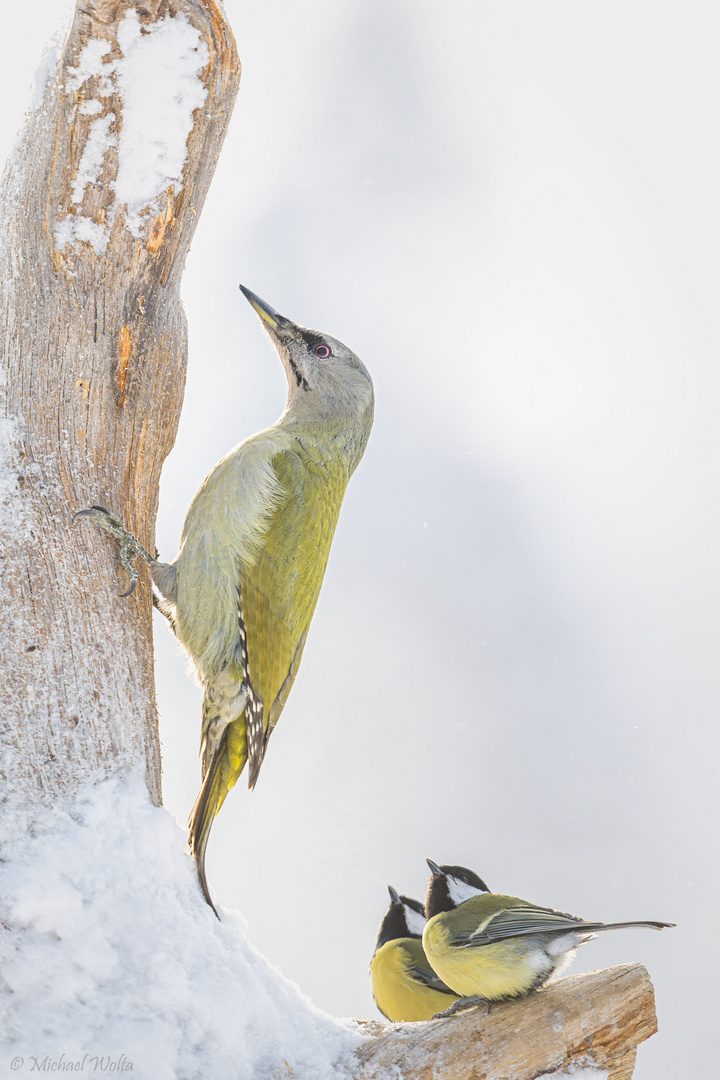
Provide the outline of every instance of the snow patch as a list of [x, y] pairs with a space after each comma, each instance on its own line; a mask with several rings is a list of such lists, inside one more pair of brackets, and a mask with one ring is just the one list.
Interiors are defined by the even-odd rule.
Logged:
[[182, 172], [187, 156], [187, 139], [193, 126], [193, 111], [203, 105], [208, 92], [198, 76], [208, 62], [209, 54], [198, 30], [191, 25], [185, 16], [167, 17], [157, 22], [150, 33], [143, 33], [137, 11], [130, 11], [118, 28], [118, 41], [124, 57], [117, 66], [116, 82], [123, 104], [122, 127], [120, 135], [118, 174], [114, 185], [117, 202], [128, 207], [128, 226], [135, 237], [140, 235], [142, 224], [139, 214], [146, 208], [158, 211], [158, 197], [172, 185], [178, 192], [182, 186]]
[[68, 93], [76, 93], [94, 76], [98, 96], [80, 102], [79, 113], [92, 116], [104, 112], [103, 99], [116, 94], [120, 101], [119, 137], [109, 130], [117, 119], [113, 112], [98, 118], [91, 126], [72, 189], [73, 203], [80, 204], [87, 185], [97, 183], [109, 148], [118, 146], [118, 173], [111, 186], [115, 196], [106, 213], [106, 224], [100, 225], [80, 213], [69, 215], [55, 226], [55, 245], [59, 249], [75, 242], [89, 242], [97, 255], [104, 253], [118, 206], [126, 206], [126, 224], [133, 237], [140, 238], [147, 217], [160, 213], [160, 196], [171, 187], [177, 194], [182, 188], [182, 173], [187, 157], [187, 140], [193, 125], [193, 112], [204, 104], [208, 92], [199, 77], [210, 56], [199, 31], [192, 26], [185, 15], [167, 16], [150, 25], [141, 24], [138, 13], [132, 9], [118, 26], [118, 45], [123, 55], [118, 59], [107, 59], [113, 48], [107, 39], [94, 39], [85, 45], [65, 84]]
[[103, 107], [101, 102], [97, 99], [90, 99], [85, 101], [80, 105], [78, 110], [81, 115], [95, 115], [102, 112]]
[[[16, 539], [22, 535], [25, 524], [23, 501], [20, 497], [20, 470], [19, 466], [20, 426], [15, 418], [7, 417], [0, 417], [0, 557], [6, 540], [11, 537]], [[4, 397], [5, 379], [5, 372], [0, 371], [0, 398]]]
[[133, 1075], [148, 1080], [197, 1080], [227, 1076], [251, 1080], [288, 1075], [300, 1080], [336, 1080], [347, 1075], [342, 1059], [364, 1039], [351, 1025], [326, 1016], [246, 942], [244, 922], [238, 912], [224, 912], [220, 923], [201, 897], [192, 859], [184, 853], [185, 835], [166, 811], [151, 805], [139, 770], [83, 788], [76, 797], [31, 808], [7, 800], [3, 809], [3, 838], [0, 844], [0, 923], [2, 1059], [53, 1063], [98, 1058], [131, 1064]]
[[111, 77], [115, 69], [115, 63], [111, 61], [105, 64], [104, 58], [112, 51], [112, 43], [106, 39], [98, 38], [91, 40], [83, 47], [75, 67], [69, 68], [66, 88], [68, 93], [76, 92], [92, 77], [100, 77], [100, 82], [98, 88], [101, 96], [109, 96], [113, 91]]
[[39, 64], [34, 73], [32, 87], [31, 111], [35, 112], [41, 107], [48, 84], [55, 76], [58, 71], [60, 64], [63, 40], [67, 29], [64, 27], [55, 33], [48, 43], [44, 47]]
[[[112, 146], [117, 146], [117, 137], [109, 130], [116, 118], [114, 113], [111, 112], [93, 122], [79, 163], [78, 170], [73, 186], [73, 201], [79, 204], [82, 200], [86, 185], [98, 182], [107, 150]], [[92, 102], [99, 105], [99, 102]]]
[[54, 230], [54, 240], [56, 249], [61, 250], [67, 245], [77, 241], [89, 243], [96, 255], [101, 255], [105, 252], [109, 237], [109, 228], [107, 224], [95, 223], [91, 218], [79, 214], [74, 216], [70, 215], [60, 221]]
[[[76, 65], [68, 69], [65, 92], [76, 93], [93, 77], [97, 78], [97, 93], [104, 98], [115, 92], [113, 78], [117, 65], [115, 61], [104, 59], [112, 52], [112, 43], [106, 39], [91, 39], [81, 51]], [[98, 182], [105, 155], [111, 146], [117, 145], [117, 137], [109, 131], [116, 114], [110, 113], [100, 118], [91, 125], [73, 185], [72, 196], [74, 203], [79, 204], [82, 200], [86, 185]], [[96, 255], [101, 255], [105, 252], [109, 237], [111, 222], [97, 223], [93, 219], [79, 213], [66, 216], [57, 223], [54, 232], [55, 249], [61, 250], [77, 242], [89, 243]], [[96, 115], [103, 112], [104, 104], [97, 98], [87, 98], [79, 104], [79, 112], [84, 115]]]

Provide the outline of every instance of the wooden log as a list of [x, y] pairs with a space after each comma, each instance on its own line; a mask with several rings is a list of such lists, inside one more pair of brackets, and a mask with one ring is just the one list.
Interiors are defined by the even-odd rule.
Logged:
[[[79, 0], [71, 31], [47, 83], [42, 104], [31, 113], [4, 176], [0, 197], [0, 510], [0, 604], [4, 623], [0, 641], [0, 762], [5, 790], [18, 789], [23, 796], [54, 795], [144, 760], [150, 795], [160, 803], [160, 756], [154, 693], [150, 593], [145, 576], [133, 597], [118, 599], [127, 584], [114, 545], [88, 523], [72, 527], [73, 512], [96, 502], [111, 508], [152, 551], [161, 465], [174, 443], [184, 390], [186, 328], [179, 290], [183, 265], [231, 115], [240, 75], [234, 40], [220, 4], [212, 0]], [[143, 145], [150, 156], [157, 141], [140, 129], [154, 117], [161, 144], [166, 113], [168, 139], [173, 122], [173, 77], [177, 70], [176, 94], [188, 102], [174, 160], [161, 160], [156, 188], [142, 172]], [[128, 152], [132, 125], [138, 138]]]
[[475, 1007], [453, 1016], [421, 1023], [385, 1025], [373, 1023], [364, 1026], [375, 1037], [357, 1050], [358, 1080], [378, 1080], [400, 1074], [404, 1080], [532, 1080], [546, 1073], [561, 1074], [573, 1068], [586, 1067], [607, 1070], [608, 1080], [631, 1080], [637, 1046], [657, 1031], [653, 988], [645, 967], [632, 963], [560, 979], [522, 1000]]

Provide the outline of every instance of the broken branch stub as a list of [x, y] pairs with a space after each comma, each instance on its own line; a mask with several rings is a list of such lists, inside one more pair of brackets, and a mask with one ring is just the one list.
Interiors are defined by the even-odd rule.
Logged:
[[415, 1024], [367, 1025], [372, 1033], [381, 1032], [357, 1050], [357, 1080], [383, 1080], [397, 1074], [408, 1080], [531, 1080], [543, 1074], [567, 1071], [576, 1066], [607, 1070], [609, 1080], [631, 1080], [637, 1046], [657, 1031], [653, 988], [645, 967], [632, 963], [560, 979], [522, 1000], [475, 1007], [451, 1017]]

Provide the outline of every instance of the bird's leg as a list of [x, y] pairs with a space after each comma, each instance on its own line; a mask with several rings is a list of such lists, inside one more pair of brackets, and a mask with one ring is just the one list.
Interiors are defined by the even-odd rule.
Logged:
[[481, 996], [473, 996], [469, 997], [461, 998], [456, 1001], [447, 1009], [434, 1015], [433, 1019], [449, 1017], [459, 1012], [482, 1004], [486, 1005], [486, 1010], [489, 1014], [491, 1003]]
[[81, 516], [90, 517], [96, 525], [115, 539], [118, 544], [120, 563], [130, 577], [130, 587], [121, 596], [129, 596], [137, 585], [138, 573], [133, 561], [139, 556], [151, 567], [156, 561], [139, 542], [123, 525], [120, 520], [103, 507], [95, 505], [89, 508], [76, 513], [73, 520]]

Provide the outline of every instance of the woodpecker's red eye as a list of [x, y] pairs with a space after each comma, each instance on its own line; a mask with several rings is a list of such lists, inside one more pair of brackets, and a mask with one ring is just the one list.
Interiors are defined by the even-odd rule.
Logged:
[[317, 357], [322, 358], [326, 358], [331, 355], [331, 351], [329, 347], [325, 344], [320, 344], [315, 347], [314, 352]]

